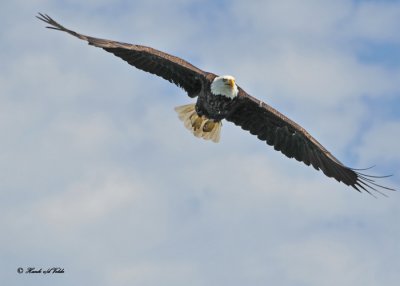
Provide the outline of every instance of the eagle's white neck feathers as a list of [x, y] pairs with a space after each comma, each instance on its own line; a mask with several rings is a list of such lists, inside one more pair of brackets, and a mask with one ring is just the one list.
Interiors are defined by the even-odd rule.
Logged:
[[220, 95], [225, 96], [231, 99], [235, 98], [238, 94], [238, 88], [235, 82], [235, 78], [232, 76], [226, 75], [224, 76], [220, 76], [215, 78], [211, 84], [211, 92], [215, 95]]

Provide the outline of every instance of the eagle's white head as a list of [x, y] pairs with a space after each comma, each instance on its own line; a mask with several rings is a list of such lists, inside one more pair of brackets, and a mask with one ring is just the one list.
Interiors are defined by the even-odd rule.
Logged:
[[227, 75], [223, 75], [225, 76], [219, 76], [215, 78], [211, 84], [211, 92], [215, 95], [222, 95], [227, 97], [231, 99], [235, 98], [238, 94], [238, 88], [235, 82], [235, 78], [233, 76]]

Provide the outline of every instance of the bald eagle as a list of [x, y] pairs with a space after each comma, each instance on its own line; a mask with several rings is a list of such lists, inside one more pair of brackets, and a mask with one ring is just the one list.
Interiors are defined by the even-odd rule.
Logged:
[[149, 47], [87, 36], [68, 29], [61, 25], [46, 14], [40, 14], [36, 17], [48, 24], [47, 28], [65, 32], [85, 41], [90, 45], [104, 49], [139, 69], [156, 75], [184, 89], [190, 98], [198, 97], [196, 103], [181, 106], [174, 108], [185, 126], [197, 137], [216, 142], [220, 141], [220, 133], [223, 119], [231, 122], [254, 135], [260, 140], [265, 142], [288, 157], [293, 158], [323, 172], [326, 176], [334, 178], [360, 192], [365, 191], [372, 195], [372, 190], [384, 195], [381, 191], [382, 189], [394, 191], [394, 189], [377, 184], [374, 179], [388, 176], [372, 176], [361, 173], [359, 169], [355, 169], [345, 166], [328, 151], [302, 127], [262, 101], [251, 96], [236, 84], [235, 78], [229, 75], [219, 76], [202, 70], [182, 59]]

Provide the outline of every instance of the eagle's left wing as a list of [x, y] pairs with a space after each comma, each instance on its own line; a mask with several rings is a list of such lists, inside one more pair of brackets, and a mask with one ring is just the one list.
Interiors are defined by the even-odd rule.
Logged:
[[181, 87], [187, 92], [190, 97], [195, 97], [202, 87], [201, 84], [201, 79], [204, 79], [208, 73], [203, 71], [182, 59], [149, 47], [138, 45], [130, 44], [87, 36], [73, 31], [66, 28], [47, 15], [39, 13], [38, 19], [50, 25], [48, 28], [66, 32], [80, 39], [87, 41], [91, 45], [101, 48], [117, 56], [126, 61], [131, 65], [142, 70], [159, 76]]
[[226, 119], [255, 135], [261, 140], [274, 147], [275, 150], [280, 151], [289, 158], [293, 158], [306, 164], [311, 165], [318, 170], [322, 170], [325, 175], [354, 188], [358, 191], [364, 190], [369, 193], [373, 190], [381, 193], [378, 188], [389, 190], [395, 190], [390, 188], [384, 187], [375, 183], [373, 178], [381, 178], [360, 173], [356, 170], [345, 166], [328, 151], [302, 127], [285, 116], [267, 104], [249, 95], [240, 88], [233, 111], [228, 115]]

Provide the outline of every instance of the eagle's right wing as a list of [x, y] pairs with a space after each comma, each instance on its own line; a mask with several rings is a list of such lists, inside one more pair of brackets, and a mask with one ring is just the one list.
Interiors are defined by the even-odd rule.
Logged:
[[50, 17], [48, 15], [39, 13], [38, 18], [51, 26], [46, 27], [52, 29], [66, 32], [80, 39], [87, 41], [89, 45], [91, 45], [102, 48], [126, 61], [131, 65], [137, 68], [161, 77], [181, 87], [187, 92], [190, 97], [195, 97], [201, 89], [201, 80], [205, 78], [207, 73], [203, 71], [182, 59], [149, 47], [138, 45], [124, 43], [110, 40], [96, 38], [80, 34], [66, 28], [58, 23]]

